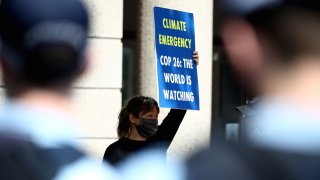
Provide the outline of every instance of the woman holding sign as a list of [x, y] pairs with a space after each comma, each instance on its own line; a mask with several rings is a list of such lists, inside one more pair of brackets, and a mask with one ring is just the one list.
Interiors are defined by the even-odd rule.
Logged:
[[[106, 150], [104, 154], [103, 160], [113, 165], [115, 165], [133, 155], [137, 152], [146, 148], [162, 148], [167, 149], [171, 143], [185, 115], [186, 111], [187, 110], [171, 109], [166, 117], [163, 121], [159, 127], [158, 124], [158, 115], [160, 111], [157, 101], [150, 97], [141, 96], [137, 96], [130, 99], [122, 109], [119, 115], [119, 122], [117, 130], [119, 140], [110, 145]], [[198, 52], [196, 50], [193, 54], [193, 58], [198, 65], [199, 59]]]

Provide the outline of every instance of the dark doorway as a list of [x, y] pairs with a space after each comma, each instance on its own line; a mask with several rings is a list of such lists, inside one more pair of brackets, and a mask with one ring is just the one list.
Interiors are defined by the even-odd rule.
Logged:
[[225, 141], [227, 132], [226, 127], [230, 124], [235, 124], [239, 123], [240, 116], [241, 114], [235, 110], [235, 107], [245, 104], [246, 100], [245, 90], [241, 82], [243, 77], [236, 77], [233, 72], [232, 68], [229, 63], [228, 59], [223, 50], [223, 43], [221, 39], [219, 31], [224, 15], [223, 9], [220, 7], [219, 0], [216, 0], [214, 6], [214, 23], [213, 56], [213, 76], [212, 99], [212, 118], [211, 139], [211, 143], [214, 143], [218, 141]]
[[123, 41], [122, 39], [123, 45], [123, 67], [122, 90], [122, 102], [123, 102], [136, 94], [136, 79], [135, 75], [136, 65], [136, 37], [137, 30], [136, 32], [137, 12], [137, 1], [131, 0], [124, 0], [123, 23]]

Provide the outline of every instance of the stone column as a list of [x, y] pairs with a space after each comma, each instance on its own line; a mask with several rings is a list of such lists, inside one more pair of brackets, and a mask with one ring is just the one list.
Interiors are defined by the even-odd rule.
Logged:
[[[153, 97], [157, 99], [157, 91], [156, 66], [154, 52], [154, 41], [153, 18], [153, 6], [156, 6], [185, 11], [194, 13], [196, 40], [196, 50], [199, 51], [200, 59], [200, 64], [198, 67], [199, 85], [200, 97], [200, 111], [188, 111], [186, 116], [179, 129], [174, 141], [168, 151], [169, 158], [184, 158], [195, 150], [203, 146], [209, 145], [211, 121], [212, 89], [212, 54], [213, 22], [213, 0], [187, 0], [172, 0], [168, 1], [160, 0], [139, 0], [138, 13], [138, 20], [137, 24], [138, 28], [138, 37], [137, 41], [138, 45], [137, 59], [139, 63], [137, 73], [138, 93], [144, 95]], [[163, 119], [168, 111], [168, 109], [161, 109], [160, 120]]]
[[118, 121], [117, 119], [118, 113], [121, 108], [122, 69], [122, 44], [121, 40], [123, 35], [123, 0], [83, 0], [89, 10], [91, 23], [90, 31], [88, 39], [89, 43], [89, 48], [90, 68], [78, 83], [74, 85], [74, 99], [75, 109], [78, 116], [78, 122], [82, 125], [83, 129], [82, 137], [78, 137], [81, 144], [91, 153], [98, 158], [102, 158], [105, 150], [111, 143], [117, 140], [116, 128]]

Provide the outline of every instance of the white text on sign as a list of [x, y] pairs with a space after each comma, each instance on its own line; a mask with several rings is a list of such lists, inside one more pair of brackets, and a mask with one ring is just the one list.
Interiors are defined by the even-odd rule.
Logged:
[[176, 57], [165, 56], [161, 55], [160, 58], [160, 64], [163, 66], [171, 66], [172, 63], [174, 68], [175, 67], [182, 68], [182, 67], [188, 69], [193, 69], [193, 63], [194, 63], [192, 59], [189, 59], [183, 58], [182, 62], [180, 59]]
[[193, 60], [191, 59], [187, 59], [183, 58], [184, 66], [184, 68], [191, 69], [193, 69]]
[[178, 58], [174, 57], [172, 58], [169, 56], [165, 56], [161, 55], [160, 58], [160, 64], [163, 66], [171, 66], [171, 64], [172, 62], [174, 67], [182, 68], [182, 61]]
[[191, 76], [189, 75], [176, 74], [172, 73], [164, 73], [165, 82], [167, 83], [178, 84], [183, 84], [192, 85]]

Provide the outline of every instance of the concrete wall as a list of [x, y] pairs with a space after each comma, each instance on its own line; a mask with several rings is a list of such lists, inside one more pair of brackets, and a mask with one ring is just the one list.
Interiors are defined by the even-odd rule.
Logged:
[[[117, 140], [116, 130], [117, 122], [117, 116], [121, 107], [122, 65], [122, 43], [121, 41], [123, 29], [123, 0], [83, 0], [89, 9], [91, 13], [90, 17], [92, 22], [90, 35], [88, 36], [90, 44], [89, 48], [91, 59], [91, 68], [83, 78], [73, 88], [74, 94], [73, 101], [76, 108], [78, 119], [84, 130], [83, 136], [78, 139], [91, 154], [98, 158], [102, 158], [105, 149], [108, 145]], [[196, 38], [196, 48], [199, 52], [200, 56], [200, 64], [198, 68], [200, 96], [200, 111], [188, 111], [186, 116], [168, 152], [168, 158], [183, 158], [201, 147], [209, 144], [211, 115], [212, 59], [213, 0], [191, 0], [187, 1], [181, 0], [173, 0], [169, 1], [159, 0], [139, 0], [140, 4], [138, 22], [138, 37], [139, 51], [137, 52], [140, 65], [144, 71], [140, 71], [140, 90], [141, 94], [157, 98], [157, 91], [154, 54], [153, 25], [153, 17], [152, 10], [153, 6], [157, 6], [175, 9], [194, 13]], [[159, 119], [163, 119], [169, 110], [167, 109], [161, 109], [161, 113]], [[0, 99], [4, 98], [2, 89], [1, 94]]]
[[[89, 151], [98, 157], [102, 157], [105, 148], [111, 143], [117, 139], [116, 135], [117, 115], [121, 106], [121, 90], [122, 58], [122, 43], [123, 1], [119, 0], [115, 1], [111, 0], [84, 0], [91, 11], [92, 25], [92, 30], [89, 38], [91, 43], [93, 58], [93, 70], [79, 83], [75, 89], [75, 105], [77, 106], [81, 122], [86, 129], [85, 136], [80, 138], [80, 141], [84, 143]], [[139, 89], [141, 94], [157, 98], [157, 91], [154, 54], [153, 27], [153, 6], [165, 7], [194, 13], [196, 38], [196, 48], [200, 54], [200, 64], [198, 68], [201, 110], [199, 111], [188, 111], [186, 116], [168, 152], [168, 158], [183, 158], [201, 147], [209, 144], [211, 115], [212, 53], [213, 1], [209, 0], [191, 0], [187, 2], [183, 0], [164, 1], [162, 0], [139, 0], [138, 13], [138, 43], [138, 59], [141, 71], [139, 71]], [[160, 119], [163, 119], [168, 111], [168, 109], [161, 109]]]
[[87, 73], [75, 86], [73, 90], [74, 92], [74, 104], [78, 113], [78, 118], [84, 130], [83, 137], [79, 137], [79, 140], [90, 153], [99, 158], [102, 158], [105, 148], [111, 143], [117, 139], [116, 130], [117, 120], [117, 116], [121, 106], [122, 67], [122, 43], [121, 41], [123, 29], [123, 0], [83, 0], [87, 6], [91, 14], [91, 31], [88, 38], [90, 43], [89, 48], [89, 52], [91, 60], [91, 67]]
[[[122, 50], [122, 45], [121, 41], [123, 28], [123, 0], [84, 0], [91, 12], [92, 26], [91, 32], [89, 37], [92, 57], [93, 61], [92, 70], [76, 85], [74, 101], [78, 111], [81, 122], [85, 130], [84, 136], [79, 138], [86, 148], [97, 157], [101, 158], [106, 147], [117, 139], [116, 134], [117, 116], [121, 106]], [[169, 159], [176, 158], [183, 158], [198, 149], [209, 144], [211, 121], [212, 60], [213, 9], [213, 0], [192, 0], [188, 1], [180, 0], [165, 1], [161, 0], [137, 0], [138, 5], [138, 29], [137, 33], [138, 57], [139, 64], [141, 71], [137, 71], [139, 79], [139, 90], [141, 94], [157, 98], [157, 91], [154, 54], [153, 25], [153, 6], [157, 6], [175, 9], [194, 13], [196, 38], [196, 48], [200, 54], [200, 64], [198, 68], [200, 96], [200, 111], [188, 111], [186, 116], [168, 152]], [[163, 119], [168, 111], [168, 109], [161, 109], [160, 119]]]
[[[194, 13], [195, 26], [196, 48], [199, 52], [200, 58], [200, 65], [198, 66], [198, 70], [200, 97], [200, 111], [188, 111], [184, 120], [181, 125], [172, 145], [170, 147], [168, 153], [168, 158], [173, 159], [177, 158], [182, 159], [189, 155], [198, 149], [209, 144], [210, 137], [211, 125], [212, 78], [212, 52], [213, 18], [213, 0], [188, 0], [190, 1], [180, 0], [165, 1], [163, 0], [140, 0], [138, 18], [138, 59], [140, 66], [140, 71], [138, 72], [139, 82], [139, 90], [141, 94], [157, 98], [157, 83], [155, 70], [154, 49], [153, 24], [153, 6], [157, 6], [185, 11]], [[161, 109], [161, 113], [158, 119], [163, 119], [167, 113], [169, 109]]]

